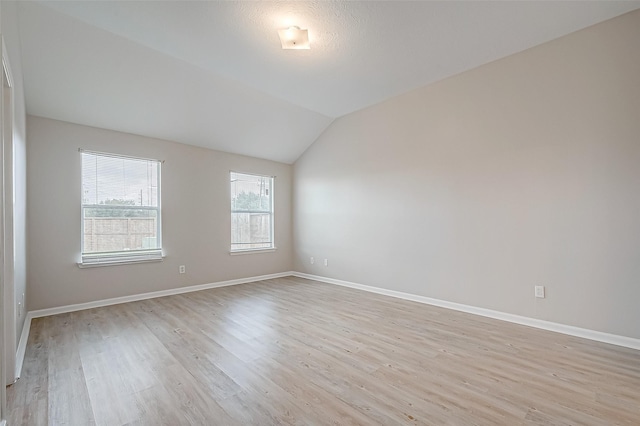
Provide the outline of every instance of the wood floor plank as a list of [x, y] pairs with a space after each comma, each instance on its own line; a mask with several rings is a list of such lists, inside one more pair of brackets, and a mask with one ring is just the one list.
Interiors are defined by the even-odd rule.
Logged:
[[43, 335], [45, 331], [45, 319], [37, 318], [32, 321], [28, 345], [30, 350], [26, 352], [22, 372], [22, 378], [8, 389], [7, 396], [7, 406], [16, 408], [9, 413], [14, 422], [9, 424], [47, 425], [48, 415], [48, 382], [49, 378], [46, 339]]
[[70, 314], [61, 314], [50, 318], [45, 324], [45, 336], [47, 348], [48, 370], [48, 424], [87, 425], [95, 424], [94, 415], [91, 405], [88, 389], [80, 356], [78, 343], [74, 332]]
[[288, 277], [82, 311], [33, 320], [21, 380], [8, 388], [9, 425], [367, 425], [371, 424], [442, 425], [640, 425], [640, 351], [628, 349], [440, 308], [293, 277]]

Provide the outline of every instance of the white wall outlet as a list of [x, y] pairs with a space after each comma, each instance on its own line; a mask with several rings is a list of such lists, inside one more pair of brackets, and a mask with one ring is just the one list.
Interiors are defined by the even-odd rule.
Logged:
[[328, 259], [324, 259], [324, 266], [328, 266]]
[[186, 268], [185, 265], [180, 265], [179, 268], [179, 272], [180, 274], [184, 274], [186, 272]]
[[310, 257], [310, 264], [314, 264], [315, 262], [315, 261], [314, 257]]
[[538, 298], [545, 298], [545, 287], [543, 286], [535, 286], [535, 297]]

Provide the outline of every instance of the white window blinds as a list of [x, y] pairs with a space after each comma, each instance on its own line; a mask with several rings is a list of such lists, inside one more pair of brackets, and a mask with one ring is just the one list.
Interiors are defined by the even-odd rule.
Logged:
[[161, 238], [160, 181], [161, 162], [157, 160], [140, 159], [109, 154], [81, 151], [82, 163], [82, 266], [136, 262], [162, 259]]
[[271, 249], [274, 248], [274, 234], [273, 225], [274, 221], [273, 200], [273, 192], [274, 178], [269, 176], [262, 176], [230, 172], [231, 206], [231, 252]]

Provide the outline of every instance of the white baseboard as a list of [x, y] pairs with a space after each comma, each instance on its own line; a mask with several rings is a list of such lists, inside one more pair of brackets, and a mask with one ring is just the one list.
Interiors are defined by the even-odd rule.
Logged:
[[398, 298], [455, 310], [546, 330], [634, 349], [640, 350], [640, 339], [632, 338], [556, 323], [467, 305], [391, 290], [330, 278], [298, 272], [291, 271], [279, 273], [245, 278], [146, 293], [58, 307], [32, 311], [28, 312], [19, 343], [16, 358], [16, 378], [20, 377], [30, 330], [31, 320], [36, 318], [112, 305], [204, 290], [290, 276], [294, 276], [361, 290]]
[[25, 355], [27, 342], [28, 340], [30, 330], [32, 315], [29, 311], [26, 316], [18, 346], [16, 355], [15, 372], [15, 379], [17, 380], [21, 377], [21, 373]]
[[284, 272], [279, 273], [245, 278], [191, 286], [177, 288], [126, 296], [64, 306], [30, 311], [31, 318], [36, 318], [90, 309], [124, 303], [186, 293], [194, 292], [209, 289], [229, 286], [289, 276], [293, 275], [293, 272]]
[[361, 290], [393, 297], [450, 309], [523, 325], [606, 343], [634, 349], [640, 350], [640, 339], [631, 338], [572, 326], [502, 312], [473, 306], [467, 305], [386, 289], [330, 278], [298, 272], [293, 272], [293, 276]]

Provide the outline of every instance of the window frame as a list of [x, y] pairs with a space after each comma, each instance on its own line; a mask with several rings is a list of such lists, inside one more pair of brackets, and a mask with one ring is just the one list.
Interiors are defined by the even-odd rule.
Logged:
[[[243, 172], [235, 170], [229, 170], [229, 189], [230, 217], [230, 240], [229, 251], [230, 255], [238, 255], [271, 252], [277, 251], [275, 235], [275, 176]], [[254, 211], [240, 210], [234, 211], [233, 206], [231, 180], [232, 174], [237, 174], [269, 179], [269, 186], [270, 190], [269, 201], [270, 238], [271, 247], [268, 247], [237, 249], [233, 249], [233, 235], [232, 231], [233, 217], [233, 213], [268, 213], [264, 211]]]
[[[79, 148], [81, 166], [80, 177], [80, 187], [81, 197], [80, 208], [81, 212], [80, 261], [76, 264], [80, 268], [87, 268], [153, 262], [162, 262], [164, 257], [162, 246], [162, 231], [161, 180], [163, 160], [87, 150]], [[149, 206], [127, 206], [88, 204], [84, 204], [83, 182], [83, 154], [127, 160], [155, 162], [157, 166], [157, 207]], [[157, 224], [156, 233], [157, 247], [153, 249], [129, 250], [85, 253], [84, 249], [85, 225], [85, 208], [94, 208], [120, 210], [126, 210], [130, 209], [155, 211]]]

